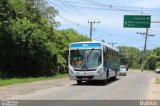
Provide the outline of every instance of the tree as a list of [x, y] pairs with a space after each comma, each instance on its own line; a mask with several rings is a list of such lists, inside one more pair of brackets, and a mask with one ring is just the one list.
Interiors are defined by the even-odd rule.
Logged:
[[67, 60], [69, 44], [72, 42], [90, 40], [89, 38], [85, 37], [77, 32], [73, 29], [60, 30], [56, 30], [55, 27], [57, 24], [54, 17], [58, 14], [57, 10], [53, 7], [49, 6], [45, 0], [1, 0], [0, 3], [1, 10], [0, 11], [0, 30], [1, 28], [0, 37], [0, 77], [22, 77], [46, 75], [52, 75], [57, 72], [65, 72], [67, 68]]
[[145, 64], [146, 69], [149, 69], [154, 70], [156, 66], [156, 55], [152, 54], [147, 58], [146, 66]]
[[8, 65], [8, 60], [10, 57], [9, 53], [10, 54], [11, 52], [10, 51], [12, 50], [13, 44], [12, 37], [9, 35], [11, 35], [9, 31], [8, 32], [8, 27], [10, 23], [9, 20], [10, 22], [10, 18], [13, 18], [15, 13], [12, 7], [10, 7], [9, 0], [1, 0], [0, 3], [0, 9], [1, 7], [0, 12], [0, 52], [1, 50], [0, 55], [0, 70], [5, 70], [6, 68], [7, 63]]
[[48, 20], [49, 24], [53, 26], [53, 27], [58, 25], [59, 24], [61, 23], [57, 22], [56, 23], [55, 16], [58, 15], [58, 10], [56, 9], [52, 6], [50, 6], [46, 0], [34, 0], [35, 5], [38, 9], [43, 17], [44, 17]]
[[120, 64], [128, 64], [128, 58], [127, 53], [126, 55], [127, 49], [128, 47], [123, 46], [119, 46], [118, 48], [120, 53]]
[[140, 67], [139, 63], [141, 59], [140, 56], [140, 50], [134, 47], [119, 46], [118, 48], [120, 52], [120, 64], [124, 64], [122, 65], [128, 64], [129, 67], [135, 68], [139, 68]]
[[154, 49], [153, 50], [154, 54], [155, 52], [156, 58], [156, 64], [155, 68], [159, 67], [158, 68], [160, 67], [160, 48], [156, 48]]
[[15, 76], [20, 76], [25, 77], [27, 76], [46, 75], [50, 73], [54, 70], [56, 70], [57, 50], [56, 46], [57, 47], [55, 42], [51, 42], [55, 39], [54, 31], [53, 27], [48, 23], [48, 19], [41, 15], [39, 10], [38, 9], [34, 4], [34, 0], [4, 0], [0, 2], [2, 10], [1, 11], [1, 15], [3, 16], [0, 21], [1, 25], [0, 24], [1, 29], [3, 28], [4, 33], [0, 33], [1, 48], [0, 48], [2, 52], [1, 51], [0, 59], [1, 67], [0, 65], [0, 70], [3, 70], [3, 74], [7, 73], [6, 77]]

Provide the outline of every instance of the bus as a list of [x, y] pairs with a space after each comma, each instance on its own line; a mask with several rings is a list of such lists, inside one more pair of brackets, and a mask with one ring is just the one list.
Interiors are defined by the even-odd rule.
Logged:
[[117, 73], [120, 69], [119, 58], [119, 53], [118, 49], [112, 47], [108, 44], [106, 44], [102, 42], [91, 41], [89, 42], [81, 42], [71, 43], [69, 49], [68, 64], [69, 78], [72, 80], [76, 80], [77, 82], [77, 84], [82, 84], [82, 81], [97, 80], [101, 80], [105, 85], [107, 82], [107, 80], [111, 78], [116, 79], [117, 77]]

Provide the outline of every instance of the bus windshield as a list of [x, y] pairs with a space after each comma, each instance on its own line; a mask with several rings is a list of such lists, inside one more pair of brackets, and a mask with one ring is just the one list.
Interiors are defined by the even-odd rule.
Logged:
[[70, 64], [75, 68], [80, 68], [84, 69], [83, 68], [85, 69], [98, 67], [102, 62], [102, 56], [101, 56], [102, 54], [100, 49], [78, 49], [76, 50], [71, 50], [70, 53]]

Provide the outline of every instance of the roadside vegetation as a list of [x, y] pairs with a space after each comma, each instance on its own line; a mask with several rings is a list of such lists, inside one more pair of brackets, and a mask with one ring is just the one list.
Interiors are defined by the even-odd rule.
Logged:
[[[131, 68], [127, 71], [136, 72], [141, 72], [141, 69], [137, 69]], [[143, 72], [148, 72], [155, 73], [153, 72], [155, 71], [151, 70], [144, 69]]]
[[31, 77], [25, 78], [18, 78], [4, 79], [0, 79], [0, 86], [4, 86], [16, 84], [28, 83], [33, 82], [47, 80], [52, 80], [62, 78], [68, 77], [68, 74], [57, 74], [57, 75], [49, 77], [39, 77], [35, 78]]
[[71, 42], [84, 41], [89, 41], [90, 39], [79, 33], [73, 29], [69, 29], [59, 30], [56, 28], [61, 24], [55, 20], [55, 16], [58, 15], [58, 10], [48, 4], [46, 0], [0, 0], [0, 57], [0, 78], [4, 79], [9, 78], [16, 78], [14, 77], [22, 78], [42, 76], [52, 76], [56, 73], [62, 73], [66, 72], [67, 68], [67, 58], [69, 45]]
[[[0, 59], [0, 84], [4, 83], [5, 81], [10, 83], [10, 81], [13, 82], [22, 78], [22, 83], [26, 81], [23, 79], [29, 78], [28, 81], [34, 77], [40, 77], [39, 80], [45, 78], [49, 77], [49, 79], [57, 73], [63, 74], [67, 72], [67, 60], [69, 44], [73, 42], [86, 41], [91, 41], [91, 39], [83, 35], [78, 33], [75, 29], [65, 29], [59, 30], [58, 27], [62, 24], [54, 19], [58, 14], [58, 10], [48, 4], [46, 0], [0, 0]], [[121, 64], [128, 64], [129, 68], [139, 68], [142, 60], [142, 56], [143, 51], [133, 47], [119, 46], [120, 54], [120, 60]], [[153, 50], [148, 50], [145, 63], [145, 69], [153, 70], [156, 67], [160, 67], [160, 48], [157, 48]], [[39, 78], [35, 78], [36, 81]], [[14, 78], [13, 80], [10, 78]]]
[[156, 78], [156, 84], [160, 84], [160, 78]]
[[[129, 67], [129, 68], [133, 69], [140, 70], [141, 68], [142, 59], [144, 55], [142, 54], [144, 54], [143, 51], [140, 50], [134, 47], [119, 46], [118, 49], [119, 47], [120, 55], [120, 64], [122, 64], [126, 65], [126, 63]], [[147, 50], [146, 52], [146, 56], [144, 64], [144, 68], [145, 70], [143, 71], [150, 71], [152, 72], [155, 68], [160, 67], [160, 48], [156, 48], [152, 50]]]

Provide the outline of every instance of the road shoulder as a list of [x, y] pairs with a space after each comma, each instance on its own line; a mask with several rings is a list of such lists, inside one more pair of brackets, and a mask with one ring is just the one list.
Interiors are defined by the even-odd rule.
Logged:
[[45, 89], [49, 89], [53, 87], [57, 87], [67, 85], [65, 84], [73, 83], [73, 81], [71, 81], [67, 78], [62, 78], [58, 79], [50, 80], [41, 81], [33, 82], [31, 83], [11, 85], [10, 86], [0, 87], [0, 99], [4, 99], [19, 95], [22, 95], [36, 92], [37, 91]]
[[160, 100], [160, 84], [156, 84], [155, 81], [156, 78], [152, 78], [150, 82], [150, 84], [148, 93], [148, 97], [146, 97], [150, 100]]

